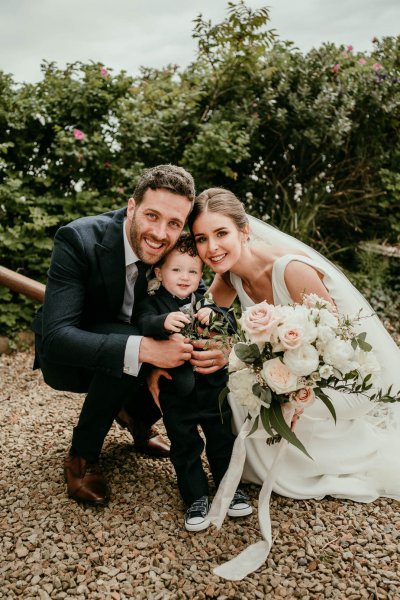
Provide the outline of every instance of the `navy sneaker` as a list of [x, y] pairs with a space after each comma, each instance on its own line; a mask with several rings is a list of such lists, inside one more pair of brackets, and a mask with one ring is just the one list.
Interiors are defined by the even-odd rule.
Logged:
[[206, 529], [210, 525], [210, 521], [206, 518], [209, 510], [209, 504], [207, 496], [202, 496], [194, 502], [192, 504], [187, 510], [185, 516], [185, 527], [187, 531], [195, 532], [200, 531]]
[[252, 507], [249, 503], [248, 499], [246, 495], [242, 489], [238, 488], [235, 493], [228, 510], [228, 515], [231, 517], [241, 517], [250, 515], [253, 511]]

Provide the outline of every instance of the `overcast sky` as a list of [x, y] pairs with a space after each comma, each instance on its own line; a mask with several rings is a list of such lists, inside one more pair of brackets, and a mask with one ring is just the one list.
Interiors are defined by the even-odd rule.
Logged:
[[[172, 62], [184, 67], [195, 57], [195, 43], [191, 36], [193, 25], [192, 21], [199, 13], [216, 23], [226, 16], [227, 0], [105, 0], [0, 0], [0, 69], [15, 76], [13, 80], [34, 82], [40, 79], [40, 64], [43, 59], [54, 61], [62, 68], [68, 62], [92, 60], [103, 63], [117, 72], [123, 69], [133, 75], [137, 74], [140, 66], [160, 67]], [[352, 44], [356, 50], [372, 50], [371, 39], [375, 36], [398, 35], [400, 31], [400, 0], [247, 0], [247, 5], [256, 8], [267, 5], [270, 9], [270, 27], [275, 29], [281, 39], [293, 41], [303, 52], [328, 41], [338, 44]]]

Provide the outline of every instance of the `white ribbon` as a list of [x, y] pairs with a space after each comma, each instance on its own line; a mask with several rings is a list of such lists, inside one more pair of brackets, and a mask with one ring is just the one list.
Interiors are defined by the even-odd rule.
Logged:
[[[234, 558], [213, 569], [213, 573], [228, 580], [237, 581], [242, 579], [265, 563], [272, 545], [271, 522], [269, 508], [270, 497], [278, 472], [281, 460], [285, 453], [288, 444], [287, 440], [281, 440], [280, 445], [267, 476], [263, 483], [259, 496], [258, 514], [260, 529], [263, 540], [249, 546]], [[255, 417], [246, 419], [235, 441], [231, 459], [227, 472], [221, 482], [210, 509], [208, 517], [211, 523], [219, 529], [221, 527], [234, 494], [240, 482], [246, 457], [245, 439], [254, 435], [249, 436]], [[286, 421], [290, 424], [295, 410], [284, 415]], [[257, 429], [254, 433], [255, 437], [259, 437]]]

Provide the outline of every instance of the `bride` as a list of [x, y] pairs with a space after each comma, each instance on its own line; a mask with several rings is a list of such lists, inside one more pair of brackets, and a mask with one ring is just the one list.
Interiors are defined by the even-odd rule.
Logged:
[[[229, 191], [219, 188], [212, 188], [203, 192], [196, 200], [189, 222], [199, 256], [216, 273], [210, 291], [217, 305], [229, 307], [237, 296], [243, 309], [265, 300], [272, 304], [287, 304], [301, 301], [303, 293], [314, 293], [335, 304], [341, 315], [355, 315], [361, 309], [369, 317], [363, 320], [362, 327], [373, 347], [381, 366], [381, 385], [385, 392], [392, 383], [394, 393], [400, 389], [400, 351], [366, 301], [336, 267], [307, 245], [246, 214], [240, 201]], [[284, 496], [300, 499], [314, 498], [319, 500], [326, 495], [370, 503], [380, 496], [400, 499], [400, 404], [374, 404], [363, 396], [334, 393], [330, 393], [337, 415], [336, 425], [324, 403], [319, 399], [303, 413], [296, 426], [296, 435], [306, 447], [313, 461], [290, 444], [279, 464], [279, 469], [272, 487], [273, 491]], [[265, 441], [265, 432], [260, 430], [256, 435], [245, 440], [246, 458], [242, 481], [261, 484], [266, 480], [280, 445], [268, 446]], [[200, 373], [208, 373], [221, 367], [224, 360], [219, 350], [213, 349], [195, 353], [191, 362]], [[247, 414], [245, 408], [231, 401], [236, 432], [240, 430]], [[210, 360], [210, 367], [204, 367], [206, 355]]]

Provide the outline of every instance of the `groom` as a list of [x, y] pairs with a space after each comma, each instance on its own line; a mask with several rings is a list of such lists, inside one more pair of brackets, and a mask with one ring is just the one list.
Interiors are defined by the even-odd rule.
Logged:
[[142, 364], [147, 363], [164, 368], [176, 367], [191, 359], [193, 347], [178, 333], [163, 342], [140, 336], [130, 323], [133, 305], [146, 296], [148, 271], [175, 245], [193, 205], [195, 191], [193, 177], [182, 168], [174, 165], [161, 165], [144, 171], [126, 208], [95, 216], [83, 217], [60, 228], [56, 234], [43, 307], [34, 318], [36, 355], [35, 366], [41, 368], [46, 383], [57, 390], [87, 393], [65, 462], [68, 495], [75, 500], [103, 504], [109, 499], [109, 490], [98, 463], [102, 445], [115, 418], [133, 434], [136, 448], [154, 456], [167, 456], [169, 446], [152, 426], [161, 416], [147, 389]]

